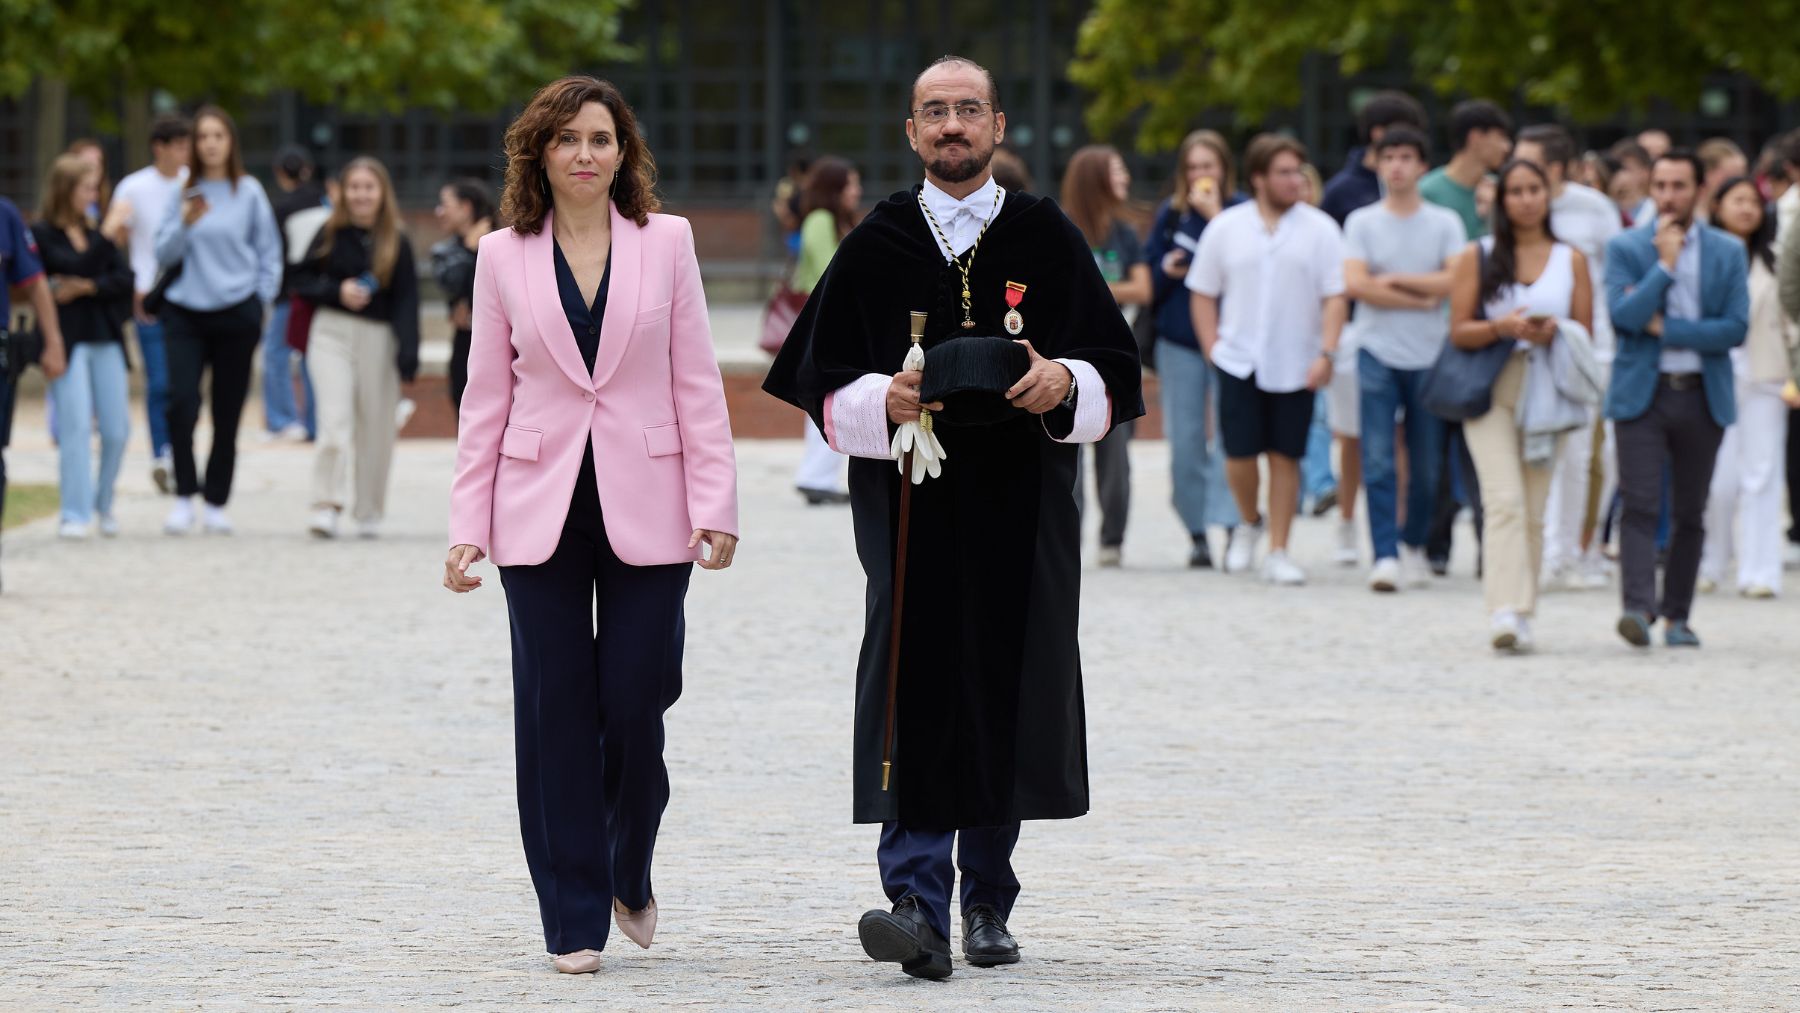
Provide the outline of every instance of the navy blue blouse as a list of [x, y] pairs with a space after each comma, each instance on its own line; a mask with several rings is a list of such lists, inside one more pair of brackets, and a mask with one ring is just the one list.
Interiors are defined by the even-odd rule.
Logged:
[[555, 267], [560, 299], [570, 327], [581, 351], [585, 365], [591, 375], [595, 365], [610, 280], [610, 250], [601, 281], [591, 306], [584, 303], [577, 283], [560, 245], [553, 241]]

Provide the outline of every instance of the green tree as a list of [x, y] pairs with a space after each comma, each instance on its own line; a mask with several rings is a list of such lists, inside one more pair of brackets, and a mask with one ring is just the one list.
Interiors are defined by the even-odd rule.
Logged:
[[1702, 0], [1593, 0], [1583, 3], [1525, 3], [1506, 0], [1166, 0], [1098, 0], [1081, 28], [1069, 76], [1091, 94], [1088, 128], [1105, 137], [1142, 112], [1135, 143], [1145, 151], [1171, 148], [1201, 110], [1228, 107], [1246, 124], [1301, 99], [1301, 65], [1310, 52], [1337, 59], [1346, 74], [1383, 65], [1394, 51], [1405, 52], [1416, 81], [1441, 93], [1463, 92], [1507, 99], [1517, 90], [1528, 103], [1559, 107], [1575, 120], [1595, 120], [1658, 98], [1685, 105], [1696, 100], [1709, 73], [1741, 70], [1780, 97], [1800, 96], [1800, 0], [1761, 0], [1754, 10], [1728, 10]]
[[104, 115], [118, 96], [162, 89], [183, 100], [207, 98], [228, 102], [291, 88], [311, 100], [367, 111], [393, 111], [409, 106], [494, 108], [573, 68], [630, 58], [631, 50], [619, 42], [619, 14], [630, 0], [230, 0], [224, 3], [189, 0], [0, 0], [0, 96], [20, 96], [37, 78], [58, 80]]

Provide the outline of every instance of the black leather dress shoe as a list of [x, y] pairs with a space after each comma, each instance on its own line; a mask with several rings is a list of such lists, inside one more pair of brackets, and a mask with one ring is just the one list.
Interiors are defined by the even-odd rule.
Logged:
[[858, 928], [860, 940], [867, 955], [873, 960], [899, 963], [903, 972], [915, 977], [936, 980], [948, 978], [952, 973], [952, 961], [947, 939], [936, 930], [914, 896], [906, 896], [894, 905], [892, 912], [872, 910], [861, 916]]
[[971, 906], [963, 915], [963, 947], [966, 960], [974, 966], [987, 967], [1017, 963], [1020, 958], [1020, 951], [1017, 943], [995, 908], [985, 904]]

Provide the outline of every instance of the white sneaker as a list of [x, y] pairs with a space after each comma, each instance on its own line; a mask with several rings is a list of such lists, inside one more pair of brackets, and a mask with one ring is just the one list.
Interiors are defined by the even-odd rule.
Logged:
[[1715, 579], [1708, 577], [1702, 577], [1697, 581], [1696, 590], [1702, 594], [1710, 594], [1715, 593], [1718, 589], [1718, 583]]
[[1302, 586], [1306, 580], [1306, 573], [1291, 560], [1287, 553], [1283, 551], [1271, 551], [1263, 563], [1262, 574], [1264, 581], [1280, 586]]
[[321, 507], [314, 511], [308, 527], [309, 532], [317, 537], [326, 539], [334, 538], [337, 534], [339, 510], [329, 507]]
[[380, 519], [364, 519], [357, 522], [358, 536], [364, 539], [373, 539], [379, 537], [381, 525]]
[[1800, 569], [1800, 542], [1789, 541], [1785, 544], [1784, 555], [1784, 569]]
[[1602, 590], [1611, 586], [1612, 566], [1605, 556], [1597, 551], [1592, 551], [1585, 555], [1579, 565], [1580, 580], [1585, 588], [1591, 590]]
[[1340, 520], [1337, 533], [1337, 546], [1333, 558], [1336, 565], [1349, 567], [1357, 565], [1360, 560], [1359, 540], [1356, 521], [1352, 520]]
[[1228, 574], [1240, 573], [1249, 571], [1254, 563], [1257, 547], [1266, 530], [1264, 521], [1260, 520], [1253, 525], [1239, 524], [1232, 531], [1232, 536], [1226, 553], [1225, 570]]
[[183, 535], [189, 533], [194, 525], [195, 515], [191, 497], [176, 496], [162, 528], [167, 535]]
[[308, 440], [307, 430], [304, 424], [300, 422], [293, 422], [282, 428], [276, 435], [281, 440], [304, 443]]
[[1400, 589], [1402, 581], [1402, 571], [1400, 561], [1390, 556], [1376, 561], [1369, 578], [1369, 587], [1375, 592], [1391, 593]]
[[1530, 621], [1527, 617], [1520, 616], [1516, 618], [1517, 626], [1517, 631], [1515, 643], [1513, 650], [1518, 653], [1530, 652], [1535, 646], [1535, 641]]
[[204, 530], [207, 534], [218, 535], [230, 535], [234, 533], [234, 526], [222, 507], [209, 504], [205, 507], [203, 524]]
[[1430, 565], [1423, 548], [1401, 544], [1400, 549], [1399, 564], [1402, 586], [1409, 588], [1423, 588], [1429, 586], [1433, 577]]
[[396, 403], [395, 414], [395, 424], [396, 432], [402, 431], [415, 413], [417, 406], [411, 398], [402, 398]]
[[1566, 564], [1559, 564], [1544, 570], [1540, 578], [1540, 590], [1546, 592], [1555, 592], [1582, 589], [1579, 576], [1572, 567]]
[[1520, 618], [1512, 609], [1500, 609], [1493, 612], [1491, 624], [1491, 643], [1494, 649], [1501, 651], [1514, 651], [1518, 649], [1522, 632]]
[[88, 523], [69, 520], [65, 520], [60, 523], [57, 537], [68, 540], [85, 540], [90, 536], [91, 530]]
[[1740, 593], [1744, 598], [1754, 600], [1767, 600], [1777, 598], [1777, 592], [1769, 586], [1757, 584], [1745, 587], [1741, 589]]
[[161, 494], [167, 495], [173, 493], [173, 472], [171, 459], [165, 455], [154, 459], [151, 474], [153, 483]]
[[110, 538], [118, 536], [121, 529], [116, 517], [109, 515], [100, 515], [98, 523], [98, 528], [101, 535]]
[[1099, 551], [1098, 558], [1098, 565], [1103, 568], [1118, 568], [1122, 566], [1122, 551], [1120, 546], [1102, 546]]

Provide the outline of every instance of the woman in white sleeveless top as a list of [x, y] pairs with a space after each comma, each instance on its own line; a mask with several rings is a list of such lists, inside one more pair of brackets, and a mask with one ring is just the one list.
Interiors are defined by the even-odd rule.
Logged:
[[[1483, 579], [1486, 604], [1492, 618], [1492, 643], [1497, 650], [1520, 651], [1532, 647], [1530, 620], [1535, 610], [1543, 537], [1543, 521], [1554, 457], [1534, 463], [1528, 460], [1517, 411], [1533, 349], [1548, 350], [1562, 322], [1571, 321], [1591, 328], [1593, 290], [1584, 255], [1554, 238], [1549, 217], [1549, 185], [1541, 167], [1515, 159], [1501, 169], [1491, 237], [1481, 240], [1481, 254], [1472, 246], [1457, 259], [1452, 290], [1451, 340], [1461, 348], [1478, 349], [1500, 341], [1513, 342], [1514, 352], [1496, 380], [1489, 412], [1464, 423], [1465, 437], [1474, 462], [1484, 514]], [[1476, 305], [1485, 309], [1485, 318], [1477, 318]]]

